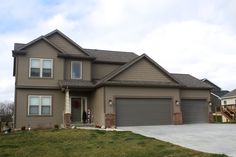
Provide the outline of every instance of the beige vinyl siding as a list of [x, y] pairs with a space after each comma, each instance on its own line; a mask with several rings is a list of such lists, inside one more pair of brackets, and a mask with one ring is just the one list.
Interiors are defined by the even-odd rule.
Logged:
[[71, 60], [67, 59], [65, 63], [66, 75], [65, 73], [66, 77], [66, 81], [67, 80], [73, 79], [71, 77], [71, 62], [74, 61], [81, 61], [82, 65], [82, 79], [80, 80], [84, 80], [91, 81], [91, 61], [85, 60]]
[[131, 80], [138, 81], [151, 81], [168, 82], [173, 82], [172, 80], [159, 69], [154, 65], [146, 59], [142, 59], [136, 63], [121, 73], [112, 80], [124, 80], [133, 81]]
[[207, 99], [205, 100], [210, 101], [210, 91], [208, 90], [194, 89], [190, 90], [192, 89], [182, 89], [180, 93], [181, 100], [182, 99]]
[[101, 125], [99, 126], [105, 125], [105, 121], [104, 106], [104, 87], [100, 88], [99, 88], [92, 93], [91, 98], [91, 102], [93, 119], [92, 119], [95, 125]]
[[[64, 69], [64, 59], [60, 58], [57, 57], [57, 50], [44, 41], [41, 40], [31, 46], [30, 46], [25, 50], [29, 53], [25, 54], [27, 55], [17, 56], [17, 75], [16, 79], [17, 85], [30, 86], [44, 86], [57, 87], [58, 85], [58, 80], [60, 80], [64, 79], [63, 71]], [[49, 59], [53, 59], [53, 71], [52, 78], [30, 78], [29, 75], [30, 69], [29, 71], [30, 65], [30, 58], [38, 58]]]
[[[64, 103], [65, 102], [64, 97], [65, 97], [64, 93], [59, 90], [38, 90], [20, 89], [16, 89], [16, 103], [17, 101], [16, 108], [16, 116], [17, 114], [16, 121], [16, 128], [20, 128], [23, 126], [27, 127], [31, 126], [33, 128], [53, 128], [54, 125], [57, 124], [59, 125], [63, 123], [63, 119]], [[30, 95], [35, 95], [42, 96], [40, 95], [47, 96], [52, 96], [52, 115], [50, 116], [28, 116], [28, 96]]]
[[70, 42], [60, 35], [56, 33], [56, 34], [51, 35], [48, 39], [48, 40], [54, 44], [62, 50], [66, 52], [66, 53], [73, 54], [77, 54], [86, 56], [84, 55], [87, 55], [82, 52], [82, 51], [72, 44]]
[[[105, 93], [105, 97], [106, 113], [115, 113], [115, 99], [120, 97], [123, 98], [170, 98], [173, 100], [172, 105], [173, 112], [179, 112], [180, 110], [179, 106], [176, 106], [175, 104], [175, 100], [180, 101], [179, 90], [179, 89], [158, 88], [132, 87], [106, 87]], [[111, 100], [113, 101], [113, 105], [109, 105], [108, 103], [110, 99]]]
[[100, 79], [102, 78], [113, 71], [117, 68], [121, 66], [122, 65], [112, 64], [102, 64], [98, 63], [100, 64], [92, 64], [92, 78], [95, 79]]

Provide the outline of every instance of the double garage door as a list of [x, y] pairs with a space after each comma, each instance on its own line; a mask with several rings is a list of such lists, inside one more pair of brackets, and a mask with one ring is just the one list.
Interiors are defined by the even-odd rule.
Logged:
[[171, 110], [172, 99], [153, 99], [133, 98], [119, 98], [121, 99], [116, 99], [116, 120], [117, 126], [135, 126], [150, 125], [154, 125], [171, 124], [171, 118], [172, 108]]
[[[135, 126], [156, 125], [163, 125], [172, 124], [172, 99], [157, 98], [153, 99], [135, 98], [120, 98], [116, 99], [116, 120], [117, 126]], [[208, 109], [207, 105], [206, 100], [196, 99], [198, 100], [181, 100], [181, 107], [183, 118], [183, 122], [184, 124], [193, 123], [207, 123], [208, 121]]]

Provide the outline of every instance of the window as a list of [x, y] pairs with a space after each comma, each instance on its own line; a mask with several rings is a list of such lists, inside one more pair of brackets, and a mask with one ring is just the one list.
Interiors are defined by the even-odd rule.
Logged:
[[82, 65], [80, 61], [72, 61], [71, 64], [71, 78], [74, 79], [81, 79], [82, 77]]
[[224, 105], [227, 105], [227, 101], [224, 101]]
[[28, 98], [28, 115], [51, 115], [52, 97], [50, 96], [40, 96], [30, 95]]
[[31, 58], [30, 61], [30, 77], [34, 77], [47, 78], [52, 78], [53, 60], [51, 59], [45, 59], [35, 58]]

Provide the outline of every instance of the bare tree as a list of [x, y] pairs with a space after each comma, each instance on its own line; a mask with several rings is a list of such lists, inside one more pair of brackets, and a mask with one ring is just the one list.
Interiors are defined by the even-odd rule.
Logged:
[[12, 122], [12, 117], [14, 113], [14, 107], [15, 109], [14, 102], [1, 102], [0, 105], [0, 111], [1, 121], [4, 122]]

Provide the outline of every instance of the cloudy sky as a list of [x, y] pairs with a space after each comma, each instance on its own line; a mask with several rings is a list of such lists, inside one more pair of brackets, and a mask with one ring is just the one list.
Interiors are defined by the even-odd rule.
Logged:
[[14, 100], [14, 78], [12, 75], [12, 70], [13, 60], [11, 55], [11, 51], [15, 42], [22, 43], [26, 43], [39, 36], [47, 33], [55, 29], [59, 29], [75, 41], [84, 48], [90, 48], [132, 51], [139, 54], [145, 53], [151, 57], [170, 72], [177, 73], [188, 73], [200, 79], [207, 78], [224, 89], [231, 90], [236, 88], [236, 0], [123, 0], [29, 0], [2, 0], [0, 6], [0, 101]]

